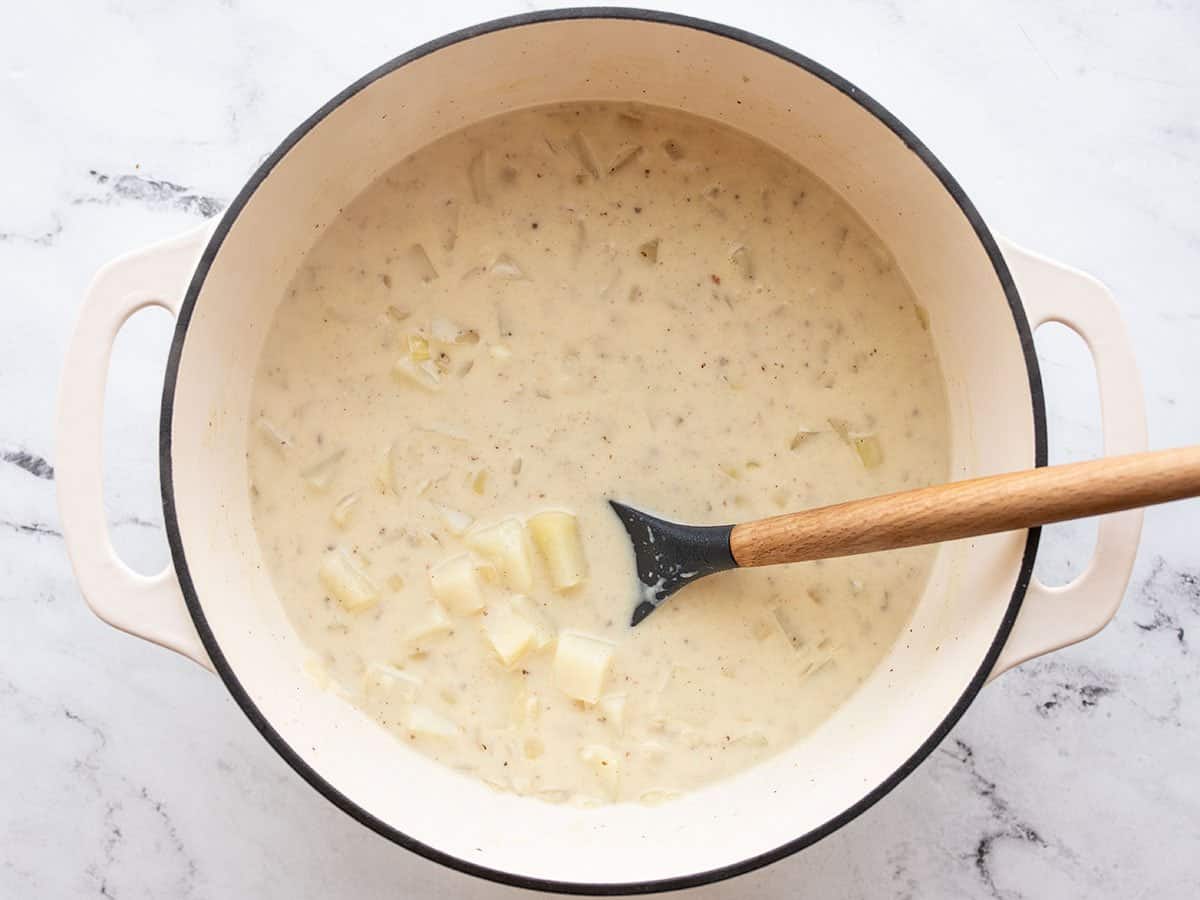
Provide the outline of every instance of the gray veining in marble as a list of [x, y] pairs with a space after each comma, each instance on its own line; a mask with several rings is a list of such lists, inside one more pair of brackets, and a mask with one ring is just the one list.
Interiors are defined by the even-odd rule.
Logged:
[[[519, 894], [449, 873], [370, 834], [319, 797], [274, 755], [213, 678], [181, 658], [111, 630], [86, 611], [66, 560], [55, 505], [54, 395], [64, 345], [88, 279], [104, 260], [216, 216], [254, 166], [295, 124], [347, 83], [386, 58], [455, 27], [538, 5], [403, 3], [363, 0], [326, 4], [112, 0], [106, 4], [23, 3], [6, 10], [0, 40], [0, 898], [497, 897]], [[681, 4], [679, 10], [740, 25], [791, 45], [840, 71], [890, 107], [936, 151], [1000, 234], [1096, 274], [1113, 288], [1138, 351], [1155, 447], [1200, 441], [1200, 66], [1200, 6], [1192, 2], [959, 4], [854, 0], [844, 3]], [[709, 898], [1191, 898], [1200, 884], [1200, 510], [1193, 502], [1149, 511], [1134, 579], [1114, 624], [1090, 642], [1030, 663], [992, 683], [929, 761], [883, 801], [840, 832], [789, 861], [692, 894]], [[152, 572], [166, 560], [155, 476], [155, 422], [169, 318], [156, 312], [135, 317], [121, 335], [108, 393], [107, 498], [115, 544], [130, 563]], [[1053, 459], [1082, 458], [1099, 450], [1095, 391], [1078, 345], [1058, 332], [1038, 338], [1047, 377]], [[1086, 567], [1094, 528], [1078, 523], [1048, 530], [1037, 571], [1047, 580], [1063, 582]]]

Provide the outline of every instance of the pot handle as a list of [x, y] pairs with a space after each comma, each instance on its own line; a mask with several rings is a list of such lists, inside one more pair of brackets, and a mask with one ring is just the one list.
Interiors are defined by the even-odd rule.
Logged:
[[[1130, 340], [1110, 291], [1095, 278], [1001, 239], [1000, 247], [1020, 292], [1032, 330], [1047, 322], [1060, 322], [1084, 339], [1093, 357], [1099, 389], [1104, 454], [1109, 456], [1138, 452], [1147, 448], [1147, 431], [1143, 393]], [[989, 680], [1027, 660], [1089, 638], [1110, 622], [1121, 603], [1132, 570], [1144, 517], [1141, 508], [1100, 517], [1094, 556], [1086, 570], [1067, 585], [1049, 588], [1032, 576], [1022, 607], [1008, 639], [989, 676]]]
[[212, 665], [190, 617], [172, 564], [152, 577], [131, 570], [116, 554], [109, 535], [103, 495], [103, 411], [106, 382], [113, 341], [125, 322], [136, 312], [148, 306], [160, 306], [177, 317], [187, 284], [210, 230], [208, 225], [119, 258], [100, 268], [89, 287], [66, 356], [60, 385], [56, 464], [57, 497], [66, 547], [82, 592], [91, 610], [109, 625], [183, 654], [211, 671]]

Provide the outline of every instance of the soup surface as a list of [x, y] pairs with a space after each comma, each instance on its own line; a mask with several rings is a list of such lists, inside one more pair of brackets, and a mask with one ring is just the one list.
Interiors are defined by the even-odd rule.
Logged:
[[572, 104], [510, 113], [450, 135], [403, 160], [331, 221], [291, 283], [266, 340], [254, 388], [249, 473], [260, 546], [288, 615], [313, 654], [312, 673], [416, 749], [504, 790], [570, 802], [656, 801], [749, 766], [803, 738], [855, 689], [901, 635], [926, 581], [935, 551], [929, 548], [717, 575], [689, 587], [633, 630], [628, 623], [638, 595], [630, 542], [606, 501], [614, 497], [679, 521], [726, 523], [944, 480], [949, 465], [946, 401], [924, 314], [877, 236], [824, 184], [779, 152], [725, 126], [674, 111], [618, 104]]

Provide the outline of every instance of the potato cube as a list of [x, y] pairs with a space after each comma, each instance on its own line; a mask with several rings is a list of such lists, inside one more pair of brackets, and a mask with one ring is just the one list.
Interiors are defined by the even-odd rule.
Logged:
[[511, 600], [511, 605], [514, 612], [529, 623], [533, 628], [535, 632], [532, 645], [533, 649], [540, 650], [552, 643], [556, 639], [557, 630], [554, 623], [538, 604], [525, 595], [516, 595]]
[[572, 513], [561, 511], [546, 511], [534, 515], [529, 521], [529, 529], [535, 543], [546, 562], [552, 584], [556, 590], [561, 591], [576, 586], [587, 578], [588, 568], [580, 536], [576, 517]]
[[536, 635], [535, 628], [525, 619], [515, 613], [509, 603], [492, 606], [483, 620], [483, 628], [489, 640], [504, 666], [510, 666], [529, 650]]
[[521, 593], [529, 592], [533, 585], [532, 566], [524, 527], [518, 518], [508, 518], [496, 524], [473, 531], [466, 535], [466, 544], [496, 566], [502, 580], [511, 590]]
[[570, 632], [559, 635], [555, 659], [555, 675], [559, 688], [569, 696], [589, 704], [595, 704], [601, 696], [603, 684], [616, 646], [611, 642], [579, 633]]
[[415, 704], [410, 707], [406, 720], [407, 729], [415, 735], [443, 739], [450, 739], [458, 736], [462, 732], [456, 724], [445, 717], [427, 707]]
[[620, 775], [620, 757], [617, 751], [612, 748], [602, 745], [589, 745], [582, 748], [580, 752], [581, 759], [590, 765], [599, 777], [606, 790], [611, 796], [615, 796]]
[[447, 606], [450, 611], [458, 615], [469, 615], [482, 609], [484, 603], [473, 560], [467, 554], [461, 554], [448, 559], [431, 569], [429, 576], [432, 594]]
[[373, 606], [379, 600], [379, 589], [345, 551], [339, 549], [327, 553], [323, 559], [318, 572], [322, 586], [348, 611], [359, 611]]
[[420, 679], [391, 665], [383, 663], [372, 663], [364, 675], [364, 692], [384, 702], [403, 704], [409, 703], [414, 699], [422, 683]]

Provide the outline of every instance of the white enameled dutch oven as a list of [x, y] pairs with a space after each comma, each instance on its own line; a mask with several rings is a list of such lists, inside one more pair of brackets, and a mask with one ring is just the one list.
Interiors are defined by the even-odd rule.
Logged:
[[[723, 121], [780, 148], [833, 186], [879, 232], [926, 308], [949, 390], [955, 478], [1045, 465], [1048, 439], [1031, 329], [1046, 321], [1061, 321], [1084, 337], [1095, 358], [1102, 404], [1104, 451], [1116, 455], [1145, 447], [1144, 413], [1133, 357], [1111, 296], [1090, 277], [994, 239], [970, 201], [930, 151], [887, 111], [844, 79], [791, 50], [732, 28], [656, 12], [594, 8], [517, 16], [461, 31], [406, 53], [359, 80], [299, 126], [260, 167], [216, 225], [116, 260], [102, 269], [89, 290], [63, 371], [58, 456], [61, 516], [76, 574], [90, 607], [108, 623], [187, 655], [216, 672], [254, 725], [299, 774], [343, 811], [406, 848], [462, 871], [521, 886], [587, 893], [641, 892], [700, 884], [750, 870], [811, 844], [850, 820], [893, 788], [938, 745], [987, 681], [1024, 660], [1088, 637], [1111, 620], [1127, 582], [1141, 528], [1139, 510], [1103, 518], [1095, 558], [1085, 573], [1067, 587], [1050, 589], [1031, 578], [1038, 532], [1010, 533], [944, 545], [910, 630], [856, 693], [810, 738], [749, 771], [657, 807], [625, 804], [586, 810], [502, 794], [420, 756], [304, 673], [305, 653], [271, 586], [251, 522], [246, 454], [252, 376], [272, 315], [294, 270], [340, 209], [396, 161], [452, 130], [511, 109], [565, 100], [620, 99], [662, 105]], [[126, 318], [147, 304], [168, 308], [178, 319], [165, 379], [160, 429], [162, 497], [173, 565], [155, 577], [138, 576], [117, 559], [107, 535], [101, 483], [102, 400], [111, 342]]]

